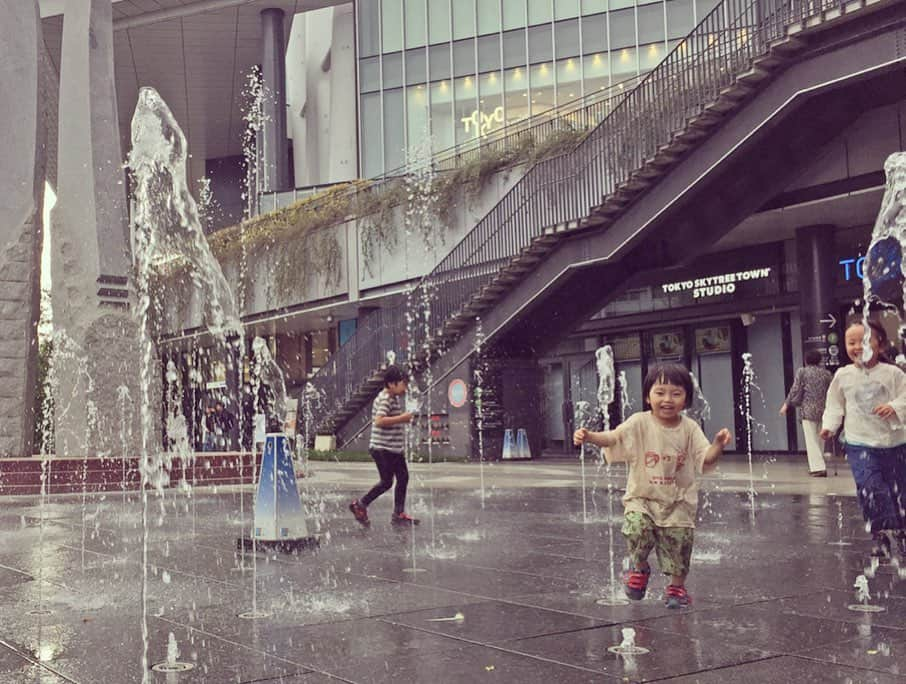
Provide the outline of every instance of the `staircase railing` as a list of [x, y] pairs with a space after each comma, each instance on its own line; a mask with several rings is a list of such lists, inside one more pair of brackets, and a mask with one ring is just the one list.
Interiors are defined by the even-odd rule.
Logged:
[[[386, 342], [398, 351], [405, 342], [417, 351], [428, 350], [433, 338], [439, 334], [444, 322], [460, 311], [469, 298], [492, 280], [503, 263], [516, 256], [548, 227], [584, 219], [649, 160], [711, 102], [760, 56], [767, 54], [771, 44], [786, 37], [787, 27], [819, 12], [849, 4], [841, 0], [722, 0], [662, 62], [616, 103], [602, 121], [575, 148], [559, 156], [538, 162], [415, 288], [411, 301], [429, 302], [427, 324], [412, 325], [413, 340], [403, 340], [400, 328], [394, 327]], [[378, 367], [352, 358], [363, 345], [338, 350], [337, 361], [365, 371], [352, 379], [361, 379]], [[313, 380], [330, 400], [348, 395], [349, 389], [337, 384], [339, 376], [319, 378], [319, 372]], [[405, 320], [404, 306], [398, 306], [371, 313], [364, 322], [367, 330], [378, 323], [378, 317]], [[369, 360], [383, 351], [367, 352]]]

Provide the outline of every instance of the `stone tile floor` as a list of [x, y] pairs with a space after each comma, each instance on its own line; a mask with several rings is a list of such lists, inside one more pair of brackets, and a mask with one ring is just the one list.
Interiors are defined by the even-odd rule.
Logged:
[[[604, 474], [589, 472], [588, 522], [583, 522], [577, 467], [570, 465], [526, 464], [486, 469], [484, 498], [476, 465], [414, 467], [409, 509], [423, 519], [416, 530], [395, 530], [389, 525], [390, 493], [371, 506], [372, 528], [364, 531], [352, 519], [345, 505], [375, 479], [372, 466], [319, 464], [303, 484], [304, 497], [322, 538], [321, 550], [296, 556], [237, 555], [234, 540], [250, 526], [251, 491], [247, 488], [172, 490], [148, 497], [148, 535], [143, 535], [141, 499], [135, 494], [48, 496], [41, 511], [39, 497], [0, 497], [0, 684], [27, 682], [129, 683], [148, 682], [261, 682], [299, 684], [330, 682], [563, 682], [656, 681], [695, 682], [906, 682], [906, 583], [892, 566], [881, 566], [870, 580], [871, 603], [886, 609], [877, 613], [853, 613], [853, 581], [868, 563], [869, 544], [847, 474], [817, 482], [782, 464], [759, 469], [754, 515], [749, 500], [746, 464], [732, 464], [705, 482], [689, 586], [695, 606], [671, 612], [660, 602], [665, 578], [655, 577], [644, 602], [608, 607], [595, 601], [610, 594], [611, 542], [617, 578], [624, 547], [620, 532], [619, 473], [615, 473], [612, 509]], [[651, 652], [623, 658], [608, 652], [628, 625], [636, 629], [636, 642]], [[172, 641], [192, 671], [164, 674], [147, 669], [165, 660]], [[254, 620], [238, 617], [251, 610], [267, 614]]]

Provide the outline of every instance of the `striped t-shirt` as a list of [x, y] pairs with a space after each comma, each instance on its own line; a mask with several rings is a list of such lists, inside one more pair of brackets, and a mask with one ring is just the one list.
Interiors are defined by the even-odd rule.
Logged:
[[391, 395], [386, 388], [379, 393], [373, 404], [372, 415], [372, 424], [369, 449], [381, 449], [400, 454], [405, 452], [405, 423], [400, 423], [387, 427], [379, 427], [373, 423], [379, 417], [394, 417], [402, 414], [402, 404], [398, 395]]

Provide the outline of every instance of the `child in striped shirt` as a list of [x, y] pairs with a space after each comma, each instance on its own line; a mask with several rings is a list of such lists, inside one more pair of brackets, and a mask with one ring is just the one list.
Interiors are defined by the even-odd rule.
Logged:
[[380, 480], [362, 499], [353, 501], [349, 507], [358, 522], [365, 526], [371, 525], [366, 510], [372, 501], [390, 489], [395, 477], [394, 510], [391, 520], [393, 524], [403, 526], [417, 525], [420, 521], [405, 513], [405, 502], [409, 477], [405, 454], [405, 427], [413, 418], [413, 414], [403, 411], [402, 397], [407, 390], [408, 377], [399, 367], [391, 365], [386, 370], [384, 376], [384, 388], [374, 401], [372, 413], [373, 421], [369, 446], [369, 452], [378, 467]]

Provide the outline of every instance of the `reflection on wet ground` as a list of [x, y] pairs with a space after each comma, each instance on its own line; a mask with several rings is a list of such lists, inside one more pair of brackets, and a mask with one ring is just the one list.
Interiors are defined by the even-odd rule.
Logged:
[[[322, 540], [320, 551], [294, 556], [240, 556], [234, 551], [236, 538], [250, 524], [251, 490], [168, 491], [163, 499], [152, 498], [147, 590], [149, 665], [186, 663], [195, 667], [187, 672], [149, 672], [149, 681], [162, 682], [464, 682], [605, 682], [609, 681], [770, 682], [795, 674], [797, 681], [895, 682], [906, 679], [906, 583], [891, 566], [880, 566], [869, 580], [873, 604], [886, 609], [875, 613], [852, 612], [854, 578], [866, 570], [870, 545], [854, 498], [820, 491], [803, 494], [759, 493], [754, 519], [745, 493], [707, 484], [688, 587], [695, 605], [670, 612], [661, 601], [666, 578], [654, 575], [645, 601], [608, 607], [595, 601], [609, 593], [609, 524], [606, 486], [589, 493], [595, 515], [582, 525], [575, 487], [497, 486], [482, 499], [478, 490], [461, 487], [429, 487], [425, 478], [412, 478], [409, 508], [423, 520], [415, 530], [396, 530], [389, 525], [390, 495], [373, 503], [371, 529], [361, 529], [345, 507], [360, 485], [313, 478], [302, 489]], [[3, 497], [0, 518], [0, 684], [27, 682], [142, 682], [142, 543], [140, 502], [134, 493], [48, 498], [41, 527], [38, 497]], [[611, 653], [626, 626], [635, 629], [635, 644], [650, 651], [636, 656]], [[241, 619], [254, 605], [266, 618]], [[622, 559], [623, 543], [617, 527], [615, 556]]]

